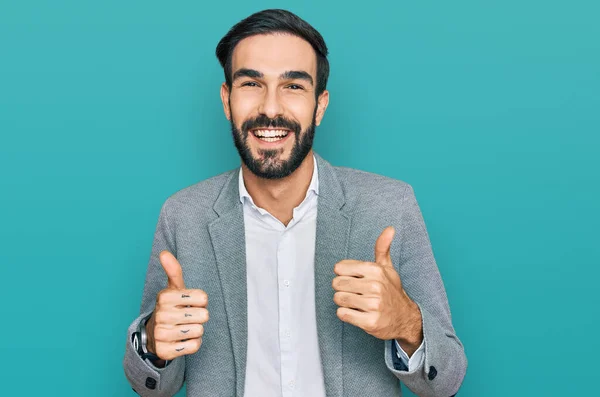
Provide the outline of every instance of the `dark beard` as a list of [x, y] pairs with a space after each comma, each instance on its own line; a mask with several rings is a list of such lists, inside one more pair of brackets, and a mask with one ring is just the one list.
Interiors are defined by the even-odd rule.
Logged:
[[[230, 121], [234, 143], [243, 162], [251, 172], [259, 177], [267, 179], [278, 179], [286, 177], [293, 173], [301, 164], [312, 148], [316, 127], [316, 106], [311, 124], [307, 127], [305, 131], [301, 132], [301, 127], [297, 122], [281, 117], [271, 119], [264, 115], [260, 115], [255, 118], [247, 120], [241, 125], [241, 131], [236, 128], [233, 116]], [[289, 159], [284, 161], [278, 161], [278, 156], [282, 153], [282, 149], [259, 149], [259, 155], [262, 156], [262, 161], [253, 157], [247, 142], [249, 129], [261, 127], [285, 128], [293, 131], [295, 141]]]

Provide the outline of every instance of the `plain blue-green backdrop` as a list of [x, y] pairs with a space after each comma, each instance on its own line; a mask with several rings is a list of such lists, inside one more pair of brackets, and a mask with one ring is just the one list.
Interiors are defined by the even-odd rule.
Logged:
[[16, 1], [0, 0], [0, 259], [2, 283], [0, 290], [0, 375], [2, 396], [133, 396], [122, 369], [127, 326], [137, 315], [159, 206], [175, 191], [239, 165], [217, 91], [224, 77], [213, 52], [217, 42], [235, 22], [262, 8], [287, 8], [309, 21], [323, 34], [331, 51], [330, 105], [316, 138], [316, 150], [332, 163], [387, 175], [412, 183], [422, 209], [450, 301], [454, 324], [470, 363], [460, 396], [595, 396], [600, 354], [598, 279], [600, 275], [600, 99], [600, 6], [593, 0], [418, 1], [325, 1], [299, 2], [267, 1]]

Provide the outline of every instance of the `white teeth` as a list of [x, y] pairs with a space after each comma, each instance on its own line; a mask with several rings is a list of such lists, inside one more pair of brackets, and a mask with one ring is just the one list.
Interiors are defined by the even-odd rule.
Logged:
[[260, 140], [267, 142], [275, 142], [284, 139], [283, 137], [269, 138], [262, 138], [261, 136]]
[[287, 130], [254, 130], [253, 132], [256, 137], [263, 138], [283, 137], [287, 136], [288, 132]]

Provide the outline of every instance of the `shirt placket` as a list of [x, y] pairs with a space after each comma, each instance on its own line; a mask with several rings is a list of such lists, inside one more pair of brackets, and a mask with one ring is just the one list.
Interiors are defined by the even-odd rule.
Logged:
[[295, 265], [294, 261], [295, 255], [289, 230], [282, 231], [277, 253], [278, 278], [279, 292], [279, 328], [280, 350], [281, 376], [282, 397], [292, 397], [296, 388], [294, 369], [296, 367], [295, 362], [294, 352], [292, 344], [292, 298], [292, 289], [294, 288], [292, 276], [292, 271]]

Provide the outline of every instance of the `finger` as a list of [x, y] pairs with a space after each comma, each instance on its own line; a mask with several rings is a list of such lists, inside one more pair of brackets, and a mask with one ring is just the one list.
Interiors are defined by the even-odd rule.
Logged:
[[203, 308], [182, 308], [177, 310], [179, 311], [177, 318], [177, 324], [201, 324], [206, 323], [209, 319], [209, 313], [207, 309]]
[[342, 321], [356, 326], [366, 331], [371, 329], [373, 314], [368, 312], [361, 312], [357, 310], [344, 307], [337, 308], [337, 313], [338, 318]]
[[204, 326], [201, 324], [184, 324], [182, 325], [171, 326], [165, 325], [158, 325], [154, 331], [154, 337], [155, 343], [166, 342], [173, 342], [184, 341], [189, 339], [200, 338], [204, 335]]
[[170, 326], [184, 324], [203, 324], [209, 320], [209, 313], [207, 309], [190, 307], [191, 308], [173, 308], [172, 310], [160, 311], [155, 314], [155, 322], [158, 324], [165, 324]]
[[177, 289], [185, 289], [185, 287], [182, 270], [181, 266], [175, 257], [168, 251], [165, 250], [159, 253], [159, 259], [164, 270], [168, 278], [168, 288]]
[[368, 297], [363, 296], [352, 293], [344, 292], [335, 292], [333, 300], [338, 306], [353, 309], [359, 310], [363, 312], [367, 312], [376, 311], [379, 309], [379, 304], [380, 300], [378, 298]]
[[203, 290], [197, 289], [188, 289], [180, 290], [164, 289], [157, 296], [157, 304], [160, 306], [192, 307], [206, 307], [208, 303], [208, 295]]
[[375, 246], [375, 262], [383, 266], [392, 266], [392, 262], [390, 252], [391, 245], [395, 234], [395, 229], [390, 226], [385, 228], [376, 241]]
[[156, 353], [158, 357], [164, 360], [172, 360], [177, 357], [192, 354], [198, 351], [202, 344], [202, 338], [195, 338], [184, 341], [165, 343], [161, 343], [156, 345]]
[[332, 286], [335, 291], [344, 292], [348, 292], [368, 296], [381, 296], [383, 289], [383, 285], [380, 281], [364, 278], [360, 278], [344, 276], [338, 276], [333, 279]]
[[343, 276], [368, 279], [373, 280], [383, 280], [385, 277], [385, 269], [380, 265], [376, 263], [350, 260], [346, 260], [336, 263], [333, 271], [339, 276]]
[[367, 262], [355, 260], [342, 260], [334, 265], [334, 273], [340, 276], [361, 277], [365, 276]]

